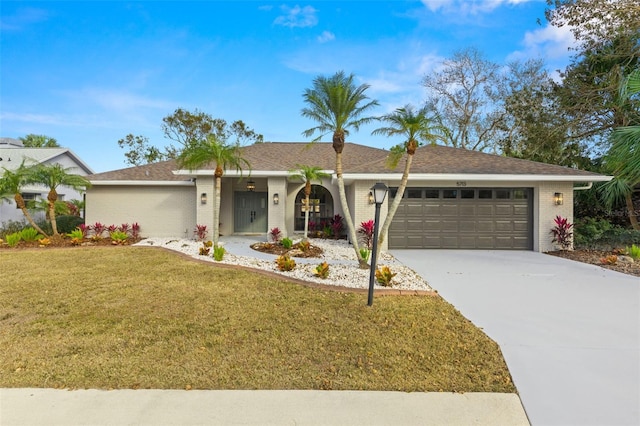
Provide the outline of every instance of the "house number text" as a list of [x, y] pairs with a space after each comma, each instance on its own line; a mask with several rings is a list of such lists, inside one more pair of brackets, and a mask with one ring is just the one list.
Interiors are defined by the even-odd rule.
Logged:
[[457, 183], [456, 181], [456, 186], [459, 187], [466, 187], [467, 185], [466, 181], [458, 181]]

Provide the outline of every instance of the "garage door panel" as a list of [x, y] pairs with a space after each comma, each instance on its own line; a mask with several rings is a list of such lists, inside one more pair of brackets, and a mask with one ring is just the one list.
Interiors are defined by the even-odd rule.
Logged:
[[[449, 199], [438, 198], [434, 199], [423, 198], [403, 200], [390, 228], [389, 235], [389, 247], [396, 248], [503, 249], [531, 249], [532, 241], [531, 209], [532, 197], [522, 198], [464, 198]], [[508, 194], [512, 189], [499, 189]], [[489, 192], [497, 190], [484, 189]], [[441, 197], [444, 191], [440, 191]]]

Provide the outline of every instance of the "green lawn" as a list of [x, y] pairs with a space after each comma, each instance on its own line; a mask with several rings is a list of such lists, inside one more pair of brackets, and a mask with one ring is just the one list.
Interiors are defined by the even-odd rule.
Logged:
[[79, 248], [58, 249], [0, 250], [0, 387], [214, 389], [350, 389], [411, 391], [516, 392], [498, 346], [438, 296], [377, 296], [373, 307], [366, 307], [366, 294], [320, 290], [265, 276], [250, 270], [238, 270], [202, 263], [156, 248], [131, 247]]

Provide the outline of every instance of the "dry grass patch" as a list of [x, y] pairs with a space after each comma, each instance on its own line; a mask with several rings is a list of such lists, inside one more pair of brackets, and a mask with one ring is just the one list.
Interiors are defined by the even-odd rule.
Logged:
[[215, 389], [349, 389], [409, 391], [516, 392], [498, 346], [439, 297], [391, 296], [377, 298], [372, 308], [366, 307], [366, 295], [313, 289], [247, 271], [232, 270], [196, 262], [167, 251], [138, 247], [0, 251], [0, 387]]

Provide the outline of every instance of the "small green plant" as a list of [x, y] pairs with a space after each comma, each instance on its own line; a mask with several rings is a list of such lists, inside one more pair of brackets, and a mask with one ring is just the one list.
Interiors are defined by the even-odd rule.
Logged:
[[294, 269], [296, 265], [296, 263], [294, 259], [293, 259], [289, 256], [285, 254], [280, 256], [276, 259], [276, 263], [279, 270], [282, 271], [290, 271]]
[[77, 228], [75, 229], [66, 235], [72, 239], [76, 239], [81, 241], [84, 237], [84, 235], [81, 229]]
[[281, 240], [281, 242], [282, 246], [286, 249], [291, 249], [293, 245], [293, 241], [290, 238], [286, 237]]
[[640, 260], [640, 247], [634, 244], [625, 248], [625, 253], [636, 261]]
[[32, 242], [37, 241], [42, 238], [44, 237], [44, 236], [38, 233], [38, 231], [31, 227], [27, 227], [20, 231], [20, 236], [23, 241], [28, 242]]
[[51, 240], [50, 239], [45, 237], [45, 238], [40, 239], [39, 242], [40, 247], [45, 247], [51, 244]]
[[220, 246], [218, 245], [213, 248], [213, 256], [214, 260], [218, 261], [222, 261], [225, 253], [226, 253], [226, 251], [223, 246]]
[[315, 275], [323, 279], [324, 279], [328, 278], [329, 272], [329, 264], [326, 262], [320, 263], [322, 264], [317, 265], [315, 269], [314, 274]]
[[366, 261], [368, 261], [370, 255], [370, 251], [368, 248], [364, 247], [363, 247], [359, 249], [359, 250], [361, 257]]
[[117, 245], [122, 245], [126, 244], [128, 238], [128, 234], [124, 232], [117, 230], [113, 230], [115, 231], [110, 232], [110, 237], [112, 241], [112, 244]]
[[6, 242], [9, 247], [16, 247], [21, 240], [21, 236], [19, 232], [17, 232], [12, 234], [6, 235]]
[[380, 268], [376, 269], [375, 273], [375, 277], [379, 284], [385, 287], [390, 287], [392, 279], [398, 274], [396, 273], [392, 273], [388, 266], [383, 266]]

